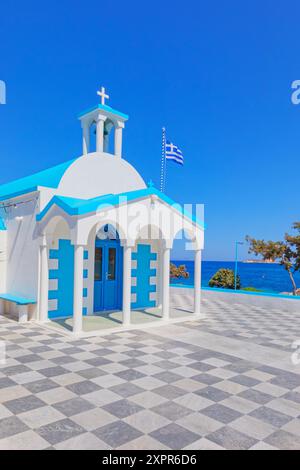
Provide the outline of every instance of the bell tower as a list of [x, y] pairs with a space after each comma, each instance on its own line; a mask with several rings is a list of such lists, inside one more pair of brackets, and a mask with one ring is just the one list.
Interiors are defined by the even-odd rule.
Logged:
[[116, 110], [105, 104], [105, 100], [110, 98], [105, 92], [105, 88], [101, 86], [101, 90], [96, 92], [101, 98], [101, 103], [94, 107], [82, 113], [78, 117], [81, 122], [83, 137], [83, 154], [86, 155], [90, 152], [90, 136], [91, 128], [95, 123], [96, 129], [96, 152], [108, 152], [108, 146], [110, 133], [114, 131], [114, 146], [113, 155], [121, 159], [122, 155], [122, 144], [123, 130], [125, 126], [125, 122], [129, 119], [127, 115]]

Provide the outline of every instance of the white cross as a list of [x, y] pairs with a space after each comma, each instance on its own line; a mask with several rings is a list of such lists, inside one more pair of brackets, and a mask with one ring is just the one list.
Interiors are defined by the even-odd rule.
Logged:
[[109, 99], [109, 95], [105, 94], [105, 88], [103, 87], [101, 87], [101, 91], [97, 91], [97, 93], [101, 98], [101, 104], [104, 105], [105, 105], [105, 99]]
[[170, 144], [167, 144], [170, 149], [169, 148], [169, 152], [173, 153], [175, 151], [176, 147], [173, 143], [168, 143]]

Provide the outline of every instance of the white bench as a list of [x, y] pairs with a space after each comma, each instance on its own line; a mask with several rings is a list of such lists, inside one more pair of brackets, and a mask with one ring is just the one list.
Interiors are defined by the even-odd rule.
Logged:
[[13, 313], [17, 313], [18, 317], [18, 321], [21, 323], [27, 322], [28, 320], [28, 309], [29, 305], [36, 304], [36, 300], [30, 299], [29, 299], [12, 294], [6, 293], [0, 293], [0, 314], [8, 313], [7, 312], [6, 304], [11, 303], [15, 305], [17, 311]]

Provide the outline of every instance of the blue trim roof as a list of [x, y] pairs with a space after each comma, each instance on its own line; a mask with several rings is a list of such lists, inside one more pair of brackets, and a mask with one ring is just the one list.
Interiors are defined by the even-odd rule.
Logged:
[[125, 114], [110, 107], [110, 106], [98, 104], [98, 105], [95, 106], [82, 112], [78, 115], [78, 118], [80, 118], [87, 114], [88, 114], [98, 109], [102, 109], [103, 110], [117, 115], [126, 120], [130, 119], [129, 118], [129, 116]]
[[[36, 216], [36, 220], [39, 221], [46, 215], [53, 205], [60, 207], [63, 211], [72, 216], [77, 216], [102, 210], [110, 206], [115, 206], [120, 204], [120, 198], [126, 198], [126, 203], [139, 199], [155, 195], [165, 202], [169, 205], [174, 205], [175, 202], [157, 189], [153, 187], [149, 187], [144, 189], [128, 192], [117, 194], [108, 194], [87, 200], [85, 199], [79, 199], [60, 196], [54, 196], [42, 211]], [[185, 211], [181, 210], [181, 213], [201, 227], [205, 228], [204, 223], [196, 218], [193, 214], [190, 214]], [[180, 211], [180, 206], [176, 203], [176, 210]]]
[[13, 302], [17, 304], [18, 305], [22, 305], [35, 304], [36, 302], [36, 300], [34, 299], [30, 299], [16, 295], [8, 293], [0, 293], [0, 299], [1, 299]]
[[15, 197], [31, 192], [36, 191], [39, 186], [44, 186], [50, 188], [57, 188], [62, 177], [65, 172], [68, 168], [75, 160], [74, 159], [58, 165], [34, 174], [2, 185], [0, 187], [0, 201]]
[[0, 231], [6, 231], [6, 227], [4, 222], [2, 218], [0, 216]]

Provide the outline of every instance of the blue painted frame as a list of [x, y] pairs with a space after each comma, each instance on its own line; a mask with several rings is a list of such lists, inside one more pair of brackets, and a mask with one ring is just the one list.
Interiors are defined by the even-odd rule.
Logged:
[[5, 231], [7, 230], [4, 222], [2, 218], [0, 216], [0, 231]]
[[[102, 240], [96, 239], [95, 244], [95, 248], [102, 248], [102, 280], [94, 280], [94, 312], [118, 309], [122, 309], [122, 298], [123, 276], [123, 249], [120, 244], [120, 240]], [[104, 277], [108, 267], [108, 256], [109, 248], [116, 248], [116, 273], [114, 281], [109, 280]]]
[[[74, 245], [72, 245], [70, 240], [66, 239], [58, 239], [58, 249], [50, 249], [49, 254], [49, 258], [58, 260], [58, 265], [57, 269], [49, 269], [49, 279], [57, 279], [57, 290], [48, 290], [48, 296], [49, 300], [57, 300], [57, 309], [48, 311], [48, 315], [49, 319], [73, 316], [73, 303], [74, 281]], [[83, 298], [88, 296], [88, 292], [87, 288], [83, 288]], [[83, 272], [83, 278], [88, 278], [88, 271], [86, 268]], [[88, 251], [84, 250], [84, 259], [88, 259]], [[83, 315], [87, 315], [87, 309], [83, 306]]]
[[134, 269], [132, 269], [132, 277], [136, 279], [136, 286], [131, 286], [131, 292], [136, 294], [136, 301], [131, 303], [131, 308], [135, 309], [139, 308], [154, 307], [156, 306], [156, 300], [150, 300], [150, 292], [156, 292], [156, 284], [151, 284], [149, 279], [153, 276], [156, 276], [156, 269], [151, 267], [151, 260], [156, 260], [158, 254], [151, 252], [151, 244], [143, 244], [139, 243], [137, 246], [137, 252], [132, 254], [132, 259], [137, 261], [137, 267]]

